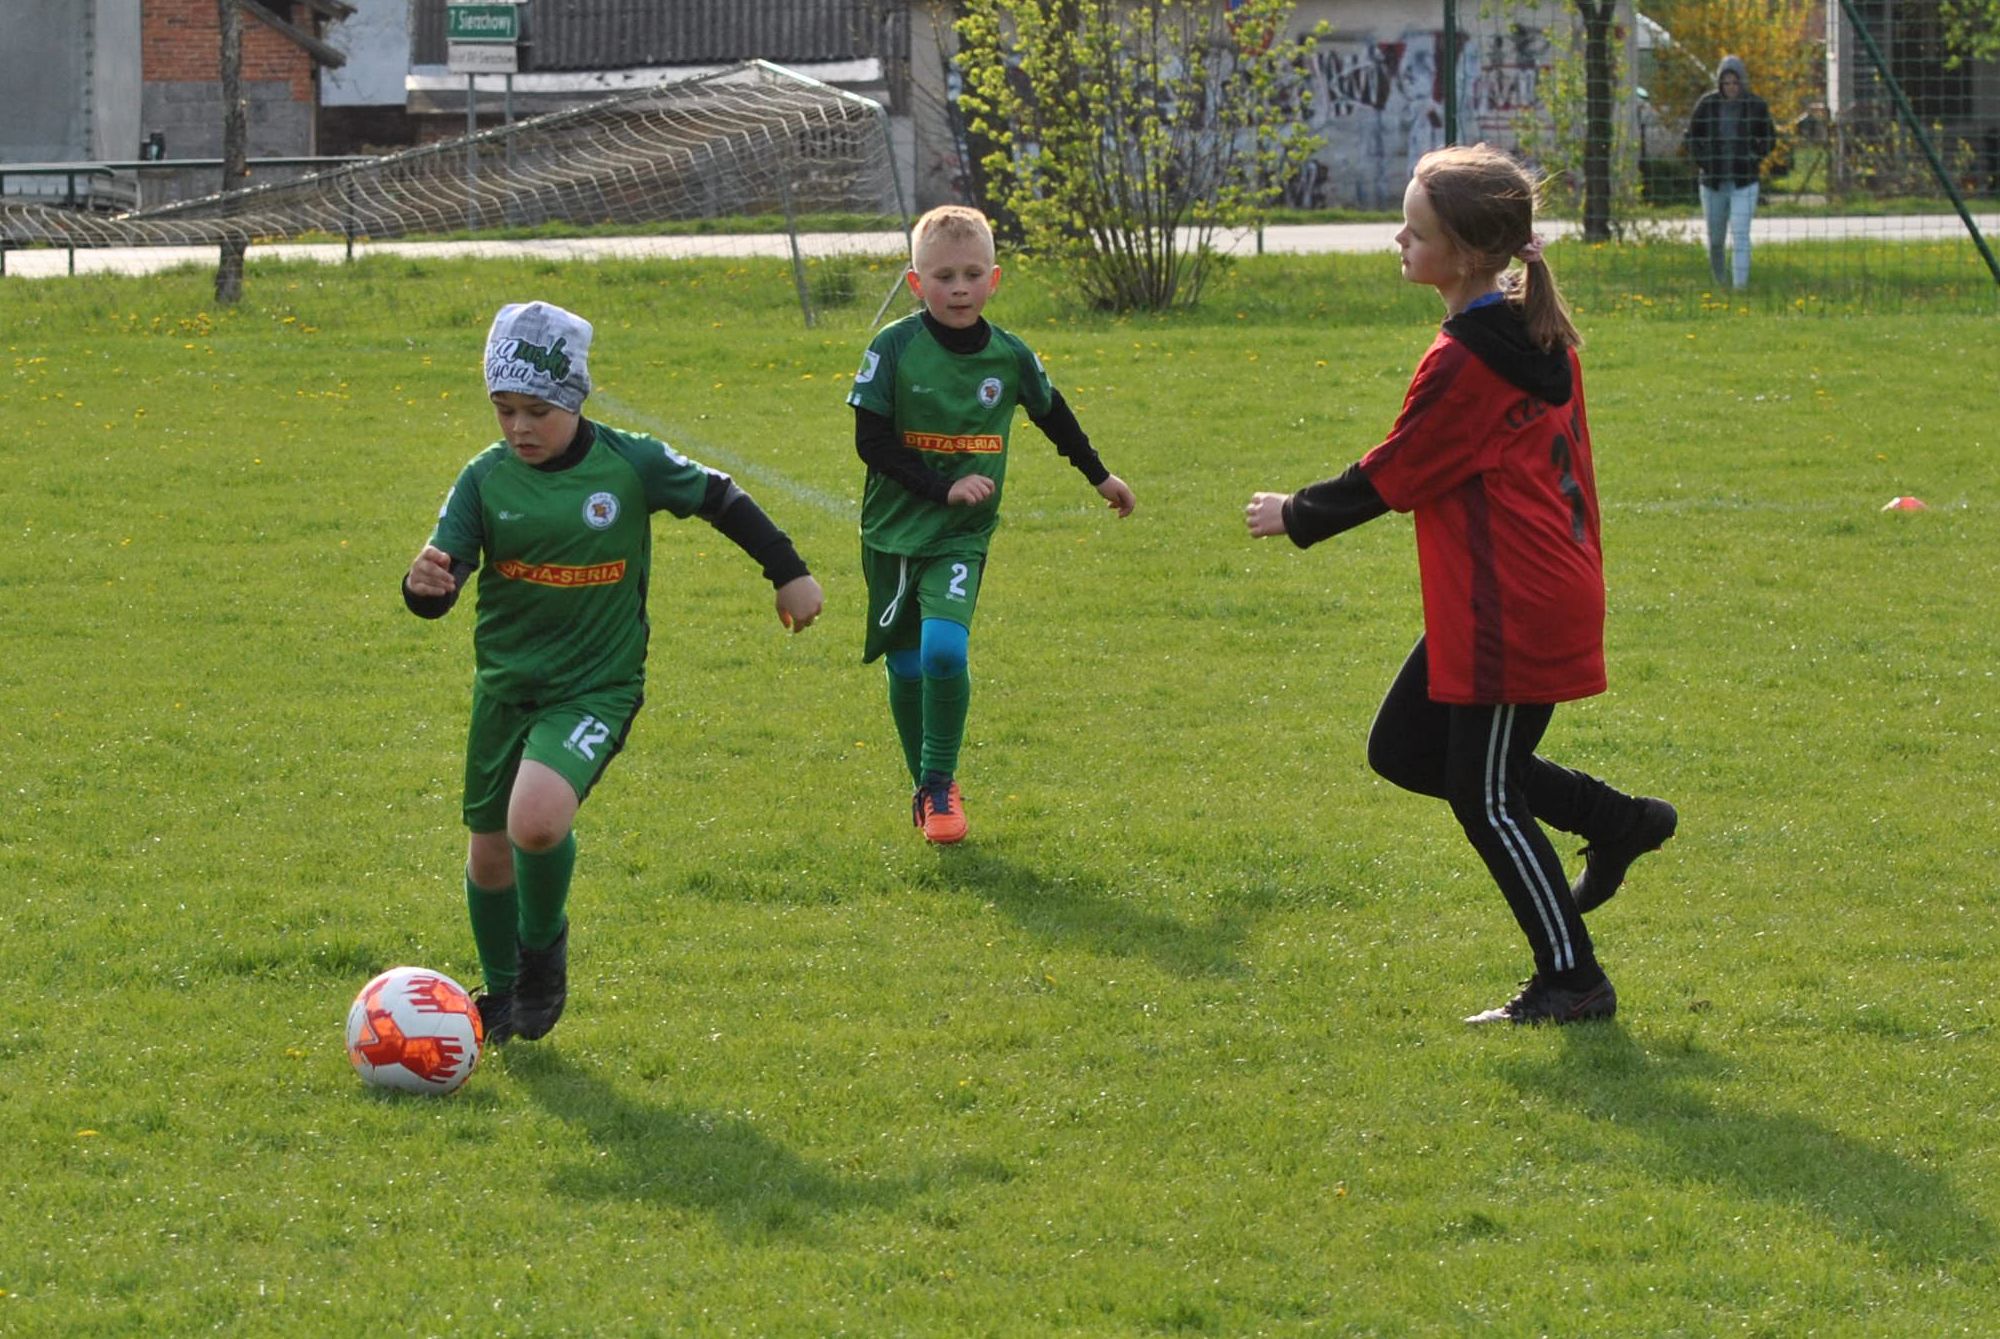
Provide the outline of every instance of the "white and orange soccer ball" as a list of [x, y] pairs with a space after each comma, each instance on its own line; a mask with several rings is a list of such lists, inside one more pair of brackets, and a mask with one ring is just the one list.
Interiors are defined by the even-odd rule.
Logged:
[[381, 973], [364, 986], [349, 1009], [346, 1028], [347, 1053], [357, 1073], [370, 1085], [412, 1092], [440, 1094], [456, 1090], [474, 1070], [484, 1045], [483, 1026], [477, 1007], [466, 990], [445, 974], [418, 967], [398, 966]]

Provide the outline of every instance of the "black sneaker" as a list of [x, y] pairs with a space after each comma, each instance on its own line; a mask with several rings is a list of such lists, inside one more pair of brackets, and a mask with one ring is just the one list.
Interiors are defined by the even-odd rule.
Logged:
[[514, 996], [512, 992], [482, 992], [473, 998], [482, 1024], [483, 1046], [494, 1046], [504, 1043], [516, 1035], [514, 1016]]
[[1673, 805], [1661, 799], [1641, 798], [1639, 814], [1620, 840], [1595, 843], [1584, 848], [1585, 867], [1572, 885], [1571, 893], [1579, 914], [1585, 914], [1599, 907], [1616, 893], [1633, 861], [1643, 854], [1659, 849], [1676, 832], [1678, 815]]
[[1616, 992], [1608, 977], [1585, 990], [1570, 990], [1548, 984], [1538, 974], [1524, 983], [1521, 992], [1504, 1004], [1465, 1018], [1467, 1024], [1509, 1023], [1519, 1025], [1547, 1023], [1563, 1024], [1612, 1018], [1616, 1010]]
[[515, 1034], [526, 1040], [540, 1039], [552, 1029], [561, 1016], [565, 1006], [567, 989], [567, 944], [568, 926], [566, 921], [563, 930], [552, 944], [542, 949], [534, 949], [523, 945], [520, 950], [520, 967], [514, 990], [513, 1023]]

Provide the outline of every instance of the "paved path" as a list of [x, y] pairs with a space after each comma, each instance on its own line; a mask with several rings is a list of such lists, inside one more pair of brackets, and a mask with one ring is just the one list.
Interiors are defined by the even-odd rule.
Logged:
[[[525, 240], [361, 243], [353, 247], [356, 255], [378, 254], [435, 257], [479, 256], [554, 259], [788, 255], [788, 242], [782, 234]], [[1963, 225], [1955, 215], [1901, 215], [1893, 216], [1758, 217], [1753, 224], [1753, 243], [1760, 245], [1812, 240], [1872, 238], [1887, 241], [1948, 240], [1965, 236]], [[1392, 250], [1397, 223], [1276, 225], [1263, 230], [1261, 248], [1267, 253], [1357, 253]], [[218, 254], [215, 246], [81, 249], [73, 253], [75, 273], [145, 274], [189, 263], [212, 267]], [[802, 234], [799, 249], [807, 256], [900, 255], [906, 242], [898, 232]], [[5, 252], [7, 276], [42, 277], [66, 275], [70, 270], [72, 253], [57, 248]], [[346, 258], [344, 243], [253, 245], [247, 259], [306, 259], [334, 263]], [[1702, 237], [1700, 220], [1680, 219], [1666, 225], [1669, 235], [1694, 243]], [[1246, 232], [1223, 237], [1223, 249], [1247, 254], [1260, 248], [1257, 234]], [[2000, 245], [2000, 213], [1974, 216], [1989, 245]], [[1551, 239], [1574, 234], [1575, 224], [1556, 222], [1545, 227]]]

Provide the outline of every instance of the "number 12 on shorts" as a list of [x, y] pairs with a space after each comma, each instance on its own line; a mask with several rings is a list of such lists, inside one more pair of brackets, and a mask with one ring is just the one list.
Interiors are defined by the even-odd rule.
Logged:
[[592, 715], [585, 715], [565, 741], [565, 747], [588, 759], [595, 760], [597, 747], [607, 740], [610, 728]]

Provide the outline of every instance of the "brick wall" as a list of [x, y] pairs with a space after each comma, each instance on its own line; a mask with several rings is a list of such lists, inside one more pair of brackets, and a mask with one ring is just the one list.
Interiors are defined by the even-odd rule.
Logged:
[[[142, 0], [142, 78], [148, 83], [215, 83], [219, 78], [220, 37], [217, 0]], [[312, 57], [269, 27], [246, 14], [242, 20], [242, 75], [246, 84], [285, 84], [292, 101], [311, 105], [314, 101]], [[296, 11], [295, 23], [310, 16], [308, 11]]]
[[[217, 0], [139, 0], [142, 6], [141, 45], [142, 86], [140, 116], [143, 136], [156, 131], [164, 136], [168, 159], [220, 157], [223, 115], [220, 92], [220, 39]], [[304, 156], [316, 153], [316, 99], [312, 57], [276, 31], [246, 14], [242, 19], [242, 89], [248, 105], [248, 153], [251, 158]], [[149, 173], [145, 179], [149, 204], [211, 193], [221, 184], [216, 173], [192, 170], [186, 174]], [[292, 6], [294, 23], [310, 19], [303, 6]]]

